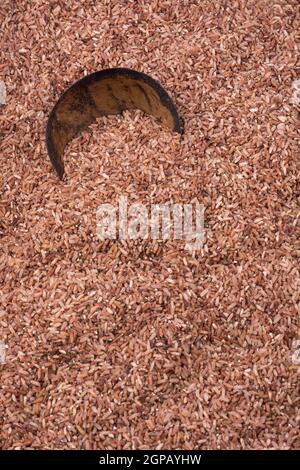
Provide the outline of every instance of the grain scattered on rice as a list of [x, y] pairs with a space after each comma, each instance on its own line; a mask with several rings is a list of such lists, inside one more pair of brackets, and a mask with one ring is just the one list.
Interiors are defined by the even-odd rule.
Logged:
[[5, 84], [4, 82], [0, 80], [0, 105], [4, 105], [6, 102], [6, 89]]
[[0, 364], [5, 364], [6, 356], [6, 350], [7, 346], [1, 341], [0, 342]]

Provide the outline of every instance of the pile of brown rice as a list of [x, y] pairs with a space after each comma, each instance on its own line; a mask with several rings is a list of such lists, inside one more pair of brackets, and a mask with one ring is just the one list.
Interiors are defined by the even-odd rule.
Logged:
[[[6, 104], [1, 106], [0, 293], [0, 445], [2, 449], [216, 449], [299, 448], [299, 278], [299, 193], [297, 189], [299, 149], [299, 117], [291, 99], [293, 82], [300, 75], [298, 50], [300, 17], [299, 0], [155, 0], [91, 1], [3, 0], [0, 13], [0, 78], [6, 85]], [[67, 180], [60, 182], [52, 169], [45, 149], [44, 132], [49, 113], [62, 91], [87, 73], [113, 66], [125, 66], [149, 73], [170, 92], [186, 125], [182, 140], [139, 111], [127, 112], [123, 116], [103, 118], [71, 143], [65, 154]], [[205, 243], [201, 251], [191, 254], [181, 241], [99, 241], [96, 236], [96, 207], [103, 202], [116, 203], [122, 194], [131, 203], [190, 202], [198, 199], [205, 207]]]

